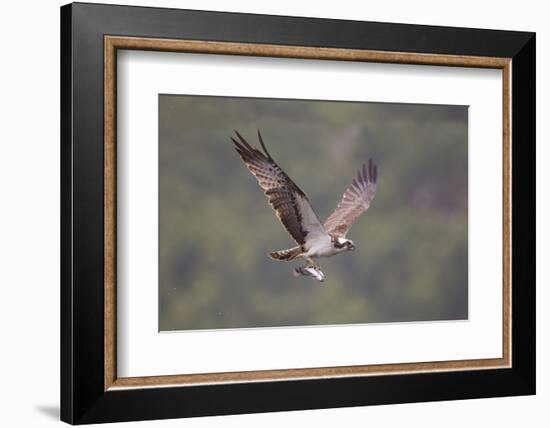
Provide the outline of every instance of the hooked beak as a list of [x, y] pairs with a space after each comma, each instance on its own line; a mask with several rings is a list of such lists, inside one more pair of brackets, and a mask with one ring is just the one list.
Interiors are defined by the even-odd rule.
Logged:
[[355, 250], [355, 246], [352, 244], [351, 243], [348, 247], [348, 248], [350, 251], [354, 251]]

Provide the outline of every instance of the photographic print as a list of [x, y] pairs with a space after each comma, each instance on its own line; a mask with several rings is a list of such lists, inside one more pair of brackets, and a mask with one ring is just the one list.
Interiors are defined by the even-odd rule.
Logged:
[[524, 395], [536, 393], [535, 280], [535, 33], [358, 21], [76, 3], [61, 7], [61, 153], [60, 364], [61, 420], [74, 424], [130, 421]]
[[228, 97], [160, 94], [159, 103], [159, 331], [166, 331], [458, 320], [468, 319], [468, 106]]

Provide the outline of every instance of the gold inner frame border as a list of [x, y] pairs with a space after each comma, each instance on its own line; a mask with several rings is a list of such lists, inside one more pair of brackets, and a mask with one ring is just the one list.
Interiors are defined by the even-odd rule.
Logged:
[[[511, 367], [512, 358], [511, 351], [511, 278], [512, 274], [511, 257], [511, 192], [512, 180], [511, 157], [511, 96], [512, 58], [413, 53], [334, 48], [207, 41], [111, 36], [106, 35], [104, 39], [104, 390], [201, 385], [209, 384], [277, 381], [322, 378], [357, 377], [362, 376], [506, 368]], [[387, 364], [324, 367], [252, 371], [136, 377], [118, 377], [116, 362], [117, 325], [116, 316], [116, 247], [116, 191], [117, 187], [116, 152], [116, 127], [117, 49], [210, 54], [368, 62], [486, 68], [502, 69], [503, 107], [503, 158], [503, 216], [502, 220], [503, 240], [502, 258], [503, 264], [503, 315], [502, 324], [503, 346], [501, 358]]]

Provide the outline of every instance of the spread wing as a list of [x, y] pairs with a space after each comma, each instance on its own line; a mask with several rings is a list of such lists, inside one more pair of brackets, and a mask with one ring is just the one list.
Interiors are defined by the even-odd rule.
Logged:
[[258, 130], [258, 137], [264, 153], [248, 144], [246, 140], [235, 130], [238, 140], [231, 138], [237, 151], [248, 168], [256, 178], [268, 199], [278, 218], [288, 232], [300, 246], [305, 244], [307, 240], [326, 234], [324, 227], [313, 210], [306, 195], [275, 162], [265, 147], [262, 137]]
[[345, 237], [351, 228], [356, 219], [368, 209], [376, 193], [377, 181], [377, 166], [373, 164], [372, 159], [369, 159], [368, 168], [364, 164], [351, 184], [344, 193], [341, 201], [335, 210], [326, 221], [324, 226], [328, 233], [337, 236]]

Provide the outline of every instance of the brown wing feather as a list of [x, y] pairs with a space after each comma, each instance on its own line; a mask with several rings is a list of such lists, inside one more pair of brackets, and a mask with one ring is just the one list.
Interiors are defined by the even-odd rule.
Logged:
[[356, 219], [368, 209], [376, 193], [377, 179], [377, 166], [373, 164], [372, 159], [369, 159], [368, 167], [364, 164], [351, 184], [344, 193], [341, 201], [335, 210], [326, 221], [324, 225], [328, 233], [338, 236], [345, 237], [349, 231]]
[[262, 188], [277, 216], [285, 228], [299, 245], [303, 245], [310, 234], [325, 233], [324, 228], [314, 212], [305, 193], [295, 184], [273, 159], [265, 147], [262, 137], [258, 130], [258, 138], [265, 153], [249, 145], [247, 141], [235, 130], [238, 140], [231, 138], [237, 151]]

